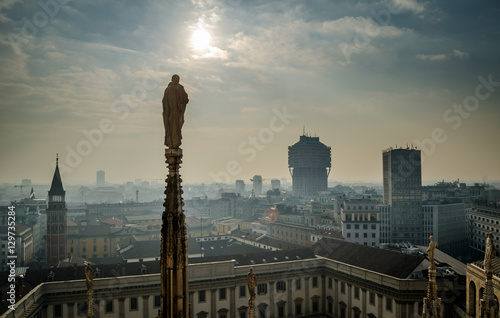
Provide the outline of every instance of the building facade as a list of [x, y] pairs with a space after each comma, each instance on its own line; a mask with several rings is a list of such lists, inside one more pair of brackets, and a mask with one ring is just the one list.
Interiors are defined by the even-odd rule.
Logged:
[[342, 206], [341, 211], [342, 232], [344, 240], [350, 242], [364, 245], [375, 246], [380, 243], [380, 213], [377, 207], [377, 201], [369, 198], [353, 198], [345, 200]]
[[293, 184], [293, 191], [295, 195], [302, 196], [316, 196], [321, 191], [326, 191], [328, 188], [328, 178], [331, 168], [331, 149], [319, 141], [319, 137], [310, 137], [302, 134], [299, 141], [288, 148], [288, 164]]
[[421, 178], [421, 154], [420, 150], [407, 148], [400, 148], [396, 149], [390, 148], [383, 151], [383, 205], [390, 206], [388, 220], [383, 228], [382, 243], [388, 243], [409, 242], [415, 244], [425, 244], [428, 240], [422, 235], [424, 218], [422, 209]]
[[493, 233], [493, 242], [497, 250], [496, 251], [495, 256], [500, 256], [500, 209], [480, 206], [476, 206], [471, 209], [468, 218], [468, 227], [467, 240], [469, 248], [473, 258], [478, 259], [484, 257], [484, 253], [486, 244], [486, 239], [489, 232]]
[[[342, 318], [369, 317], [408, 318], [418, 316], [422, 301], [426, 294], [427, 282], [425, 278], [411, 279], [413, 271], [419, 271], [423, 258], [343, 242], [337, 243], [347, 245], [342, 248], [344, 256], [316, 256], [311, 251], [299, 250], [268, 252], [236, 257], [232, 260], [195, 263], [189, 264], [189, 301], [193, 318], [238, 318], [249, 317], [248, 303], [247, 274], [252, 267], [257, 280], [255, 306], [256, 317], [337, 317]], [[101, 277], [108, 269], [102, 268], [93, 283], [95, 308], [101, 318], [136, 317], [155, 317], [160, 306], [160, 274], [151, 273], [151, 264], [127, 264], [127, 272], [138, 271], [134, 276], [121, 276], [120, 271], [114, 270], [115, 277]], [[16, 315], [32, 318], [52, 317], [56, 318], [69, 317], [74, 318], [86, 316], [86, 285], [84, 279], [44, 282], [33, 289], [17, 305]], [[347, 260], [348, 254], [362, 252], [357, 248], [369, 248], [375, 261], [381, 258], [388, 259], [393, 263], [403, 262], [410, 265], [405, 268], [395, 265], [386, 273], [379, 272], [370, 264], [358, 266], [350, 264]], [[14, 311], [8, 311], [2, 318], [14, 317]], [[447, 282], [439, 281], [437, 289], [442, 290]]]
[[444, 252], [454, 257], [466, 255], [467, 251], [466, 236], [466, 220], [467, 210], [470, 209], [469, 205], [462, 203], [440, 204], [425, 203], [422, 207], [424, 214], [424, 232], [426, 237], [433, 235], [435, 241], [439, 243], [439, 249]]

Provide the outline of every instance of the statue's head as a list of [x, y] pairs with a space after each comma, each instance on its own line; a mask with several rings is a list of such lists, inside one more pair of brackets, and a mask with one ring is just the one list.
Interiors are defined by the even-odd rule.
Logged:
[[493, 239], [493, 235], [490, 231], [488, 234], [488, 237], [491, 239]]
[[180, 79], [179, 75], [175, 74], [172, 76], [172, 82], [177, 83], [179, 83]]
[[432, 241], [434, 240], [434, 239], [432, 235], [428, 238]]

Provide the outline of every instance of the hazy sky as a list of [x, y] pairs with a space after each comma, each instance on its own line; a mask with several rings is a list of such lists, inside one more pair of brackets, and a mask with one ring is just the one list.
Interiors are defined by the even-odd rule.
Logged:
[[297, 142], [305, 124], [307, 133], [317, 136], [332, 149], [332, 172], [329, 179], [341, 181], [382, 181], [382, 150], [394, 145], [421, 144], [424, 160], [422, 170], [424, 180], [444, 180], [491, 181], [500, 179], [500, 24], [499, 1], [417, 1], [413, 0], [353, 1], [261, 1], [239, 0], [147, 1], [26, 1], [8, 0], [0, 2], [0, 182], [19, 182], [24, 178], [32, 179], [34, 183], [50, 183], [57, 152], [65, 183], [95, 182], [96, 170], [105, 170], [107, 181], [119, 183], [137, 178], [164, 179], [165, 173], [161, 98], [173, 73], [179, 74], [190, 99], [185, 116], [183, 135], [184, 162], [181, 173], [185, 182], [206, 182], [245, 179], [259, 173], [266, 179], [288, 177], [287, 147]]

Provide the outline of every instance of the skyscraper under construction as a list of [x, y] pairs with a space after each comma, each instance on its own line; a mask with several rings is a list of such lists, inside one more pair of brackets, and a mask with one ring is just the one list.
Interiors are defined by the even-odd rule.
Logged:
[[288, 148], [288, 163], [293, 182], [293, 190], [294, 194], [304, 196], [313, 196], [317, 195], [319, 191], [327, 190], [328, 186], [327, 182], [329, 174], [331, 170], [331, 148], [325, 145], [319, 141], [319, 137], [311, 137], [304, 134], [300, 138], [299, 142]]

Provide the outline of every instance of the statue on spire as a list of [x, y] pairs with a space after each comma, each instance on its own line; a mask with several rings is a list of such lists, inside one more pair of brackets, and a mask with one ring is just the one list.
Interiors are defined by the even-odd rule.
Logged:
[[189, 101], [187, 93], [185, 91], [183, 86], [179, 84], [180, 79], [179, 75], [176, 74], [172, 76], [172, 80], [168, 85], [165, 91], [164, 96], [162, 101], [163, 105], [163, 119], [165, 130], [165, 140], [164, 144], [169, 148], [180, 148], [182, 136], [181, 131], [184, 121], [184, 114], [186, 106]]

